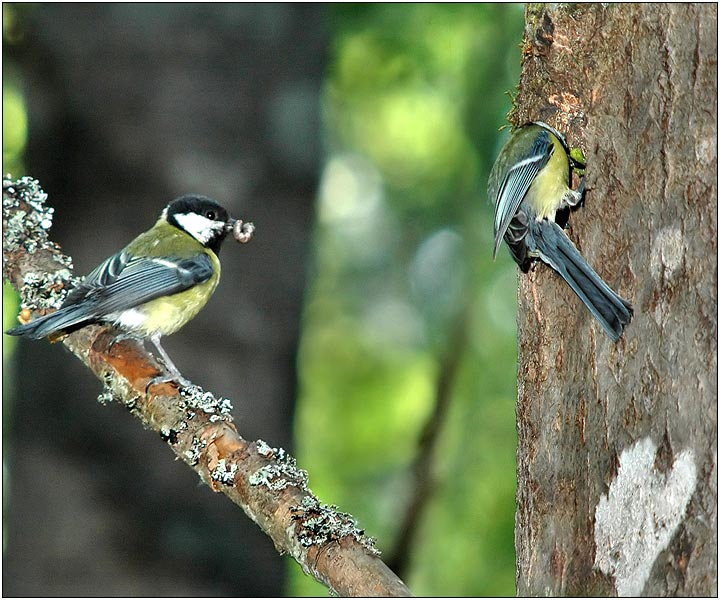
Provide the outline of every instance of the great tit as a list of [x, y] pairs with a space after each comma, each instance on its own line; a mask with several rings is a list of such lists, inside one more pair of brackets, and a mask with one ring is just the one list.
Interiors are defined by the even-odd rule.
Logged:
[[539, 259], [551, 266], [569, 285], [596, 318], [613, 341], [617, 342], [625, 326], [630, 322], [633, 312], [632, 306], [608, 286], [585, 260], [556, 220], [582, 200], [585, 187], [584, 177], [577, 191], [570, 188], [572, 171], [583, 172], [585, 166], [570, 149], [563, 135], [555, 129], [542, 122], [533, 122], [518, 128], [502, 149], [492, 169], [488, 183], [488, 196], [495, 204], [494, 232], [495, 238], [493, 258], [504, 238], [515, 261], [523, 272], [527, 272], [532, 261]]
[[218, 285], [221, 270], [217, 254], [226, 235], [231, 232], [239, 242], [247, 242], [252, 233], [252, 224], [230, 218], [226, 210], [210, 198], [197, 195], [185, 195], [173, 201], [164, 209], [155, 225], [128, 244], [123, 250], [109, 257], [84, 278], [78, 286], [71, 290], [61, 307], [55, 312], [11, 329], [6, 334], [37, 339], [48, 337], [53, 340], [92, 323], [111, 323], [128, 336], [150, 339], [175, 381], [187, 384], [160, 344], [160, 336], [172, 334], [181, 328], [203, 308]]

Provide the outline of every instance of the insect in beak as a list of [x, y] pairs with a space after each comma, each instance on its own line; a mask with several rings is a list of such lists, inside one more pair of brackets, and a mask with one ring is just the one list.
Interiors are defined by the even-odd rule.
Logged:
[[251, 222], [244, 222], [239, 219], [233, 219], [231, 218], [226, 225], [226, 231], [230, 232], [231, 230], [234, 238], [237, 242], [245, 244], [252, 239], [255, 228], [254, 224]]

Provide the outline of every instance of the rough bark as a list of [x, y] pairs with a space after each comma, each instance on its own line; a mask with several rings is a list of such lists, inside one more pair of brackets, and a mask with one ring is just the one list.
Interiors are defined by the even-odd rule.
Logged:
[[617, 345], [612, 343], [567, 286], [549, 269], [540, 265], [519, 283], [518, 454], [518, 488], [516, 526], [518, 595], [717, 595], [717, 5], [621, 5], [529, 6], [522, 73], [513, 122], [542, 119], [567, 132], [570, 144], [584, 148], [588, 163], [586, 205], [571, 215], [569, 235], [604, 279], [635, 306], [634, 318]]
[[[152, 384], [155, 377], [166, 375], [138, 341], [117, 339], [117, 330], [99, 325], [90, 325], [64, 338], [61, 342], [105, 384], [101, 401], [119, 401], [147, 427], [155, 431], [166, 441], [177, 457], [187, 463], [213, 491], [222, 493], [239, 506], [272, 540], [279, 552], [291, 555], [307, 573], [341, 596], [409, 596], [410, 592], [402, 582], [379, 558], [373, 540], [356, 527], [354, 519], [334, 507], [321, 504], [307, 486], [307, 475], [283, 449], [273, 448], [263, 441], [248, 442], [239, 435], [230, 413], [232, 407], [227, 399], [218, 398], [196, 386], [179, 390], [175, 383]], [[52, 218], [43, 207], [45, 195], [35, 182], [28, 178], [17, 182], [3, 179], [3, 274], [21, 293], [24, 306], [34, 308], [55, 308], [71, 285], [70, 260], [46, 236]]]

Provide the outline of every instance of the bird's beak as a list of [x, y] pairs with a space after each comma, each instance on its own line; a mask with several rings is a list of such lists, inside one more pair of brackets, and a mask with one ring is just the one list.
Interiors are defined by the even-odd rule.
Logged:
[[232, 232], [234, 226], [237, 221], [238, 220], [231, 217], [230, 216], [228, 220], [225, 224], [224, 228], [226, 233], [228, 233]]

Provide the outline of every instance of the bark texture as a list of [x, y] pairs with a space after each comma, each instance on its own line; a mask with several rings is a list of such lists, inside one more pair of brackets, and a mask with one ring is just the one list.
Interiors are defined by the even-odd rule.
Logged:
[[623, 5], [529, 6], [522, 74], [513, 123], [542, 119], [567, 133], [570, 145], [584, 148], [588, 164], [586, 205], [571, 215], [569, 235], [601, 276], [634, 306], [635, 316], [617, 345], [612, 343], [566, 284], [544, 265], [519, 278], [519, 301], [517, 575], [518, 595], [717, 595], [717, 5]]

